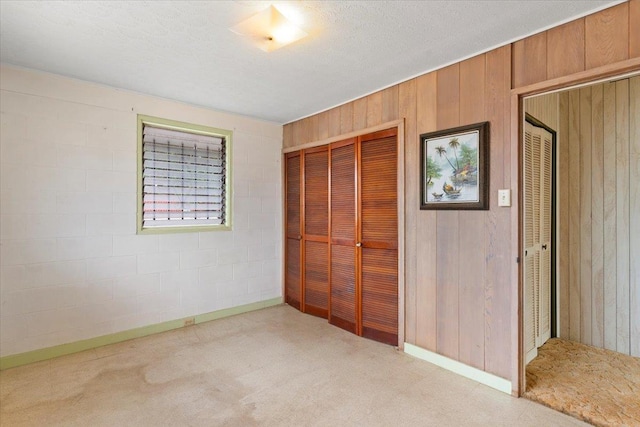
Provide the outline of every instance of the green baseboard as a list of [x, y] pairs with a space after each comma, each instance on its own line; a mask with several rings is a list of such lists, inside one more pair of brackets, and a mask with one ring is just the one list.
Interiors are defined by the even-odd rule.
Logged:
[[5, 356], [0, 358], [0, 370], [7, 369], [83, 351], [133, 339], [163, 332], [248, 312], [282, 304], [282, 296], [271, 299], [194, 316], [160, 323], [97, 337], [47, 348], [40, 349], [18, 354]]

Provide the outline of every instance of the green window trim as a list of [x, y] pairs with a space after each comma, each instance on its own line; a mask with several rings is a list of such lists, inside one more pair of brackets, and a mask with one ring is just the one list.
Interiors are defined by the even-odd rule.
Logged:
[[[190, 232], [217, 231], [230, 231], [232, 227], [232, 194], [233, 190], [232, 179], [232, 147], [233, 131], [161, 118], [138, 114], [137, 121], [137, 234], [166, 234]], [[224, 138], [225, 142], [225, 197], [224, 223], [219, 225], [198, 225], [178, 224], [174, 226], [160, 227], [143, 227], [143, 130], [145, 125], [163, 129], [186, 132], [194, 134]]]

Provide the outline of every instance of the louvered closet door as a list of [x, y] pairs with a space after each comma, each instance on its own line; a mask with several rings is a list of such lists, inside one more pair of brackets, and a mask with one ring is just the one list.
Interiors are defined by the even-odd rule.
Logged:
[[301, 152], [286, 154], [286, 227], [285, 260], [286, 267], [285, 278], [285, 302], [300, 310], [302, 293], [301, 286], [302, 275], [301, 263], [302, 259], [301, 200]]
[[361, 138], [360, 171], [361, 255], [361, 332], [362, 336], [393, 345], [398, 345], [398, 264], [397, 171], [397, 131], [393, 129], [374, 133]]
[[540, 136], [540, 152], [541, 156], [540, 163], [540, 225], [539, 229], [540, 235], [539, 239], [540, 245], [539, 290], [538, 324], [537, 341], [536, 345], [540, 347], [550, 338], [551, 332], [551, 268], [552, 224], [552, 134], [543, 128], [536, 128]]
[[551, 332], [551, 280], [552, 224], [552, 134], [545, 129], [535, 126], [527, 122], [525, 126], [524, 165], [524, 215], [525, 287], [525, 346], [527, 363], [537, 356], [537, 348], [541, 346], [549, 339]]
[[329, 319], [330, 323], [354, 333], [358, 332], [356, 328], [357, 321], [356, 314], [357, 310], [356, 293], [356, 207], [357, 203], [356, 194], [356, 139], [351, 139], [346, 141], [332, 144], [330, 148], [331, 218], [330, 261], [331, 276], [330, 281], [330, 302]]
[[527, 363], [537, 355], [536, 337], [537, 333], [536, 318], [536, 291], [537, 286], [536, 281], [534, 263], [534, 256], [536, 241], [536, 230], [534, 230], [534, 226], [538, 217], [534, 208], [534, 198], [539, 197], [539, 193], [537, 189], [537, 184], [534, 185], [534, 169], [539, 166], [539, 161], [535, 165], [534, 152], [534, 148], [532, 138], [531, 126], [527, 123], [525, 128], [524, 151], [524, 257], [525, 294], [524, 296], [525, 304], [525, 340], [526, 361]]
[[328, 232], [329, 211], [328, 202], [328, 146], [305, 150], [304, 159], [304, 231], [303, 235], [304, 247], [304, 277], [303, 281], [304, 311], [310, 314], [326, 318], [328, 314], [329, 287]]

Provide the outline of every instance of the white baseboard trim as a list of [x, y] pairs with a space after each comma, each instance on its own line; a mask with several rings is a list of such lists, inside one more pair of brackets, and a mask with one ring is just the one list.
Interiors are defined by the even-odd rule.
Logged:
[[404, 350], [407, 354], [426, 361], [450, 371], [508, 394], [512, 395], [512, 385], [510, 381], [446, 357], [414, 345], [408, 343], [404, 343]]

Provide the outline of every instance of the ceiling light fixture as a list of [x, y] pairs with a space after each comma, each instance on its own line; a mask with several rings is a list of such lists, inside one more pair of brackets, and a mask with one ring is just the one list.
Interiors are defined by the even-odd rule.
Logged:
[[234, 26], [230, 30], [236, 33], [249, 38], [253, 40], [257, 47], [266, 52], [270, 52], [297, 41], [309, 35], [302, 30], [284, 16], [273, 6], [268, 6], [270, 7], [261, 12]]

